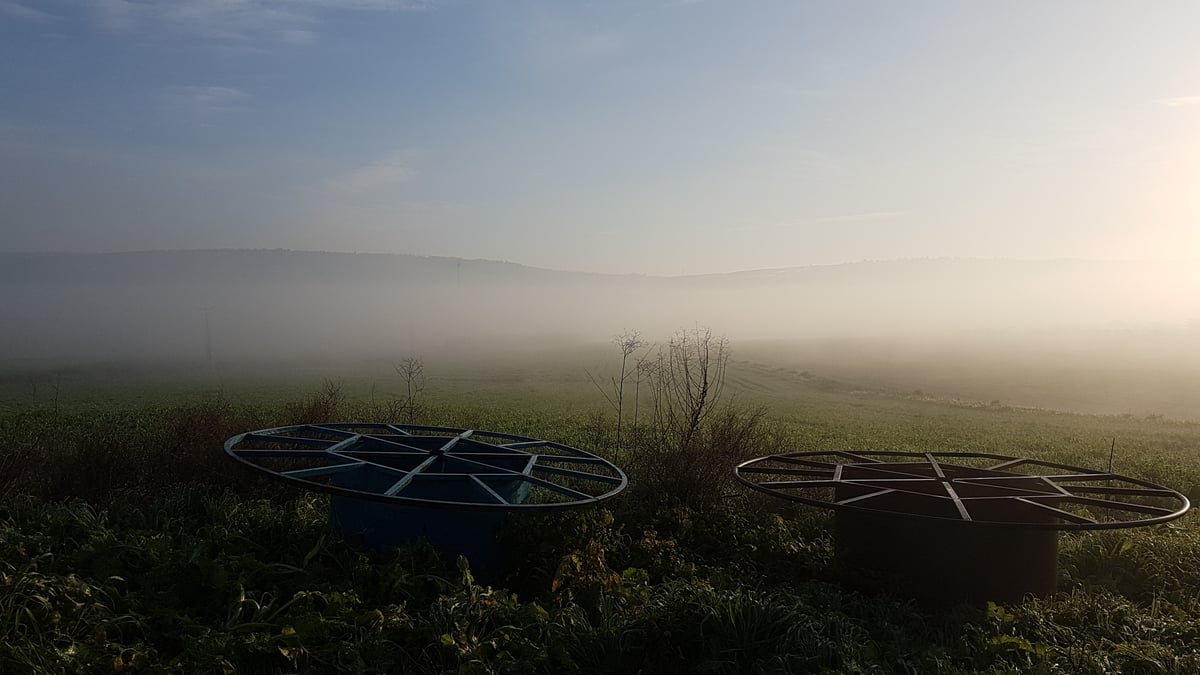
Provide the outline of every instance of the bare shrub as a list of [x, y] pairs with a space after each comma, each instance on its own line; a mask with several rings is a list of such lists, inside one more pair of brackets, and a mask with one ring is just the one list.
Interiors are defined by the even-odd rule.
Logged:
[[698, 328], [678, 331], [670, 339], [665, 350], [660, 350], [653, 376], [655, 415], [655, 428], [664, 436], [660, 440], [681, 449], [691, 447], [702, 424], [715, 408], [723, 392], [726, 366], [730, 355], [729, 342], [724, 336], [714, 336], [710, 328]]
[[588, 378], [605, 399], [617, 415], [614, 456], [620, 458], [623, 446], [622, 433], [624, 428], [625, 394], [626, 383], [631, 376], [635, 376], [634, 429], [636, 434], [637, 418], [637, 393], [640, 388], [642, 371], [640, 358], [636, 357], [634, 366], [631, 370], [630, 358], [639, 350], [648, 346], [639, 331], [628, 331], [614, 337], [612, 342], [621, 351], [621, 361], [619, 375], [611, 378], [608, 386], [603, 385], [591, 372], [587, 372]]
[[404, 382], [405, 393], [394, 401], [395, 405], [389, 406], [393, 415], [388, 418], [389, 420], [413, 423], [427, 411], [422, 397], [425, 389], [424, 362], [420, 357], [409, 356], [394, 365], [394, 369]]
[[635, 475], [637, 487], [657, 498], [698, 509], [711, 508], [730, 496], [739, 495], [733, 470], [738, 463], [757, 456], [782, 452], [786, 444], [784, 434], [766, 418], [764, 410], [728, 404], [708, 415], [696, 429], [688, 446], [666, 444], [644, 449], [638, 462], [629, 468]]
[[294, 424], [309, 424], [336, 421], [339, 417], [339, 412], [345, 404], [346, 396], [344, 389], [344, 383], [340, 380], [324, 379], [320, 388], [314, 393], [307, 396], [299, 402], [288, 405], [289, 423]]
[[697, 508], [710, 508], [729, 495], [735, 494], [733, 468], [739, 462], [759, 454], [769, 454], [783, 447], [782, 435], [767, 419], [762, 409], [744, 407], [723, 400], [726, 368], [730, 357], [730, 343], [724, 336], [714, 335], [710, 329], [698, 327], [677, 332], [651, 357], [639, 360], [634, 370], [640, 386], [645, 377], [649, 423], [633, 436], [627, 466], [638, 487], [655, 497]]

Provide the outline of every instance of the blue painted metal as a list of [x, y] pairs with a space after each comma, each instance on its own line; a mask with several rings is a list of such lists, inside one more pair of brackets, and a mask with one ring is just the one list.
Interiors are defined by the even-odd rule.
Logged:
[[448, 557], [467, 556], [478, 573], [485, 574], [497, 564], [496, 534], [508, 513], [553, 511], [597, 504], [620, 493], [628, 483], [625, 473], [609, 462], [589, 453], [557, 443], [504, 433], [427, 426], [387, 424], [325, 424], [289, 426], [232, 436], [225, 444], [225, 453], [244, 464], [301, 487], [332, 494], [330, 520], [333, 530], [356, 546], [373, 550], [385, 550], [423, 538]]

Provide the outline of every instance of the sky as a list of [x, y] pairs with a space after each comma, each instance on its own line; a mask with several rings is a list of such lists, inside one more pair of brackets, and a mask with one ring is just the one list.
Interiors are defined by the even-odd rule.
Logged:
[[932, 257], [1200, 260], [1200, 2], [775, 2], [704, 0], [509, 1], [427, 0], [0, 0], [0, 250], [80, 252], [202, 248], [271, 248], [402, 253], [495, 259], [566, 270], [675, 275], [871, 260]]

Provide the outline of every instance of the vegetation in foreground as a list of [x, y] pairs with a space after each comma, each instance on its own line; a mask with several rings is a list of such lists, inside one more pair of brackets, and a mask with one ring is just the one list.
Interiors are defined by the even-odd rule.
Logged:
[[379, 418], [420, 412], [422, 421], [538, 435], [610, 454], [616, 446], [613, 410], [555, 405], [558, 394], [497, 396], [410, 398], [349, 398], [332, 385], [296, 400], [265, 404], [218, 397], [167, 406], [114, 404], [73, 409], [44, 403], [9, 406], [0, 419], [0, 657], [0, 672], [8, 673], [639, 672], [941, 672], [1200, 673], [1200, 525], [1194, 515], [1157, 528], [1064, 535], [1061, 540], [1059, 593], [1049, 599], [935, 611], [897, 597], [860, 595], [840, 586], [825, 514], [808, 510], [773, 512], [771, 504], [743, 494], [726, 481], [733, 460], [775, 450], [827, 447], [990, 451], [1104, 466], [1114, 437], [1119, 471], [1193, 492], [1200, 484], [1200, 426], [1155, 419], [1097, 418], [815, 390], [800, 400], [714, 405], [688, 442], [624, 429], [620, 460], [635, 481], [630, 493], [602, 509], [510, 521], [502, 535], [512, 557], [500, 578], [475, 580], [466, 561], [443, 561], [422, 544], [385, 554], [360, 554], [329, 536], [322, 496], [293, 492], [243, 473], [219, 451], [224, 439], [242, 431], [290, 423]]

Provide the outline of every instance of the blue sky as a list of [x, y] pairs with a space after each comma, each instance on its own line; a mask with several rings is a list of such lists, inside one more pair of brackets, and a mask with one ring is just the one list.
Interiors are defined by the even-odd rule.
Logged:
[[671, 274], [913, 257], [1200, 259], [1200, 2], [839, 2], [334, 0], [0, 0], [0, 249], [84, 251], [248, 247], [373, 251], [492, 258], [563, 269]]

